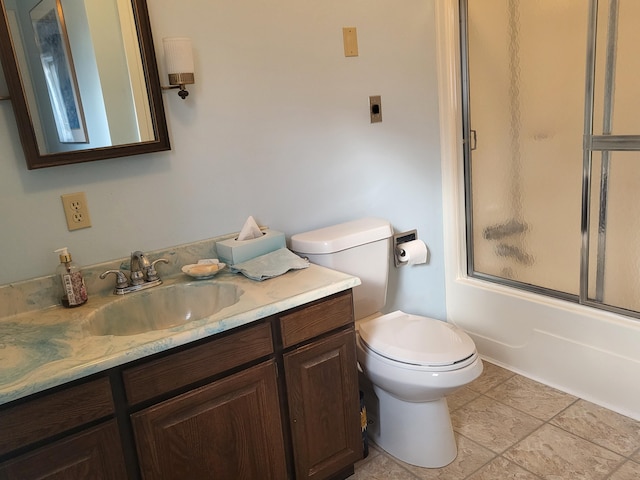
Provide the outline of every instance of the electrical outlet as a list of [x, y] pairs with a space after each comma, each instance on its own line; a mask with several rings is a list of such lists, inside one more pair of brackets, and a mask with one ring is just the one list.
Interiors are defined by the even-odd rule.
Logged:
[[382, 97], [379, 95], [369, 97], [370, 113], [370, 122], [375, 123], [382, 122], [382, 115], [381, 98]]
[[77, 193], [65, 194], [61, 196], [68, 228], [69, 231], [91, 227], [91, 223], [85, 192], [75, 192]]

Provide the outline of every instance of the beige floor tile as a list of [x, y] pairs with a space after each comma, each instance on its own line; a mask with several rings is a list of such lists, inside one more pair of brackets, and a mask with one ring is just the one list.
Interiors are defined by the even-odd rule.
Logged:
[[539, 477], [525, 470], [514, 463], [502, 457], [498, 457], [474, 474], [467, 478], [470, 480], [539, 480]]
[[447, 396], [447, 402], [450, 413], [451, 412], [470, 402], [471, 401], [480, 396], [480, 393], [474, 391], [466, 387], [462, 387], [451, 395]]
[[354, 475], [348, 477], [348, 480], [417, 480], [417, 477], [403, 467], [386, 454], [381, 454], [364, 460], [361, 464], [360, 462], [356, 467]]
[[451, 415], [452, 423], [455, 431], [477, 442], [481, 445], [497, 453], [501, 453], [538, 428], [543, 422], [533, 417], [487, 397], [481, 396], [455, 411]]
[[569, 406], [577, 400], [577, 397], [565, 393], [540, 383], [519, 375], [515, 375], [496, 387], [486, 392], [485, 395], [490, 397], [542, 420], [548, 420]]
[[[449, 465], [440, 469], [423, 469], [406, 464], [394, 458], [371, 442], [369, 457], [356, 464], [355, 473], [349, 480], [566, 480], [640, 480], [640, 422], [620, 415], [535, 382], [488, 362], [484, 362], [484, 372], [479, 379], [447, 398], [458, 443], [458, 457]], [[551, 418], [548, 425], [542, 422]]]
[[365, 463], [381, 453], [381, 449], [374, 444], [370, 441], [369, 442], [369, 453], [367, 457], [361, 460], [355, 464], [356, 468], [361, 464]]
[[546, 424], [503, 454], [506, 458], [545, 479], [567, 479], [598, 480], [603, 479], [616, 468], [623, 461], [622, 457], [610, 451], [551, 425]]
[[554, 418], [551, 423], [592, 442], [625, 456], [629, 456], [633, 454], [640, 444], [640, 422], [630, 418], [583, 400], [579, 401]]
[[456, 438], [458, 449], [458, 454], [455, 460], [450, 464], [442, 468], [434, 469], [422, 468], [403, 463], [401, 464], [414, 474], [418, 479], [425, 480], [444, 480], [465, 479], [470, 474], [495, 457], [495, 454], [482, 446], [463, 436], [457, 434]]
[[632, 461], [628, 461], [608, 478], [611, 480], [636, 480], [640, 479], [640, 464], [636, 463]]
[[468, 385], [466, 387], [479, 393], [484, 393], [494, 387], [515, 375], [513, 372], [483, 360], [483, 372], [480, 377]]

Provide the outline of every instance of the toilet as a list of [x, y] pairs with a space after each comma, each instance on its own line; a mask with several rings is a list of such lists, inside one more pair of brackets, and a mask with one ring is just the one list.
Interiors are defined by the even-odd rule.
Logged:
[[358, 364], [371, 385], [377, 401], [366, 402], [373, 422], [369, 427], [369, 435], [376, 444], [393, 456], [409, 464], [432, 468], [444, 467], [455, 459], [457, 450], [446, 399], [448, 395], [479, 377], [483, 367], [473, 341], [464, 331], [450, 323], [400, 311], [384, 314], [380, 313], [385, 304], [393, 229], [388, 221], [376, 218], [364, 218], [291, 236], [291, 250], [317, 264], [359, 277], [362, 283], [353, 290], [357, 337], [356, 341]]

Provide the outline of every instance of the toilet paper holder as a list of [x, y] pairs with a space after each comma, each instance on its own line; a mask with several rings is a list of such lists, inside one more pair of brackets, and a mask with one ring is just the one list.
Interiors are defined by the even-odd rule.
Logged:
[[398, 250], [397, 246], [400, 244], [415, 240], [417, 239], [417, 230], [414, 229], [410, 231], [399, 233], [395, 233], [393, 236], [393, 243], [392, 245], [393, 249], [394, 263], [396, 267], [403, 266], [406, 264], [404, 262], [400, 262], [399, 257], [400, 252]]

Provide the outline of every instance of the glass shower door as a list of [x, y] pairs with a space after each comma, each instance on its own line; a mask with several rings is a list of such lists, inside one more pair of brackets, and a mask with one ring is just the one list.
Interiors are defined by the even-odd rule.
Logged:
[[[625, 152], [608, 152], [608, 173], [606, 181], [606, 190], [601, 191], [604, 152], [593, 152], [592, 185], [590, 202], [591, 218], [589, 228], [590, 246], [589, 251], [588, 302], [601, 303], [610, 307], [640, 312], [640, 216], [637, 211], [640, 204], [640, 152], [635, 151]], [[602, 234], [598, 234], [601, 228], [599, 215], [603, 208], [606, 213]], [[603, 193], [606, 193], [606, 205], [603, 201]]]
[[588, 3], [584, 1], [469, 0], [461, 4], [461, 11], [466, 18], [468, 82], [467, 129], [475, 134], [467, 144], [466, 160], [468, 239], [468, 271], [476, 277], [576, 300], [579, 293], [581, 233], [580, 229], [584, 85], [588, 15]]
[[593, 52], [587, 84], [593, 84], [593, 96], [586, 99], [586, 119], [592, 118], [592, 125], [585, 127], [585, 153], [584, 166], [586, 186], [584, 202], [589, 209], [583, 220], [583, 227], [588, 234], [584, 238], [583, 252], [587, 258], [583, 265], [583, 302], [603, 306], [612, 310], [637, 316], [640, 309], [640, 219], [638, 213], [640, 202], [640, 96], [638, 89], [640, 74], [640, 58], [638, 51], [640, 32], [637, 25], [640, 20], [640, 3], [635, 0], [611, 0], [598, 2], [593, 7], [594, 27], [589, 43]]
[[640, 0], [535, 0], [460, 0], [463, 29], [463, 78], [468, 270], [470, 276], [562, 298], [640, 318], [640, 93]]

